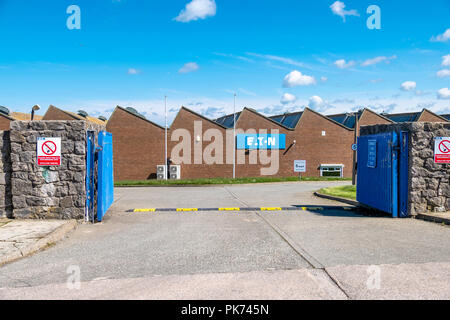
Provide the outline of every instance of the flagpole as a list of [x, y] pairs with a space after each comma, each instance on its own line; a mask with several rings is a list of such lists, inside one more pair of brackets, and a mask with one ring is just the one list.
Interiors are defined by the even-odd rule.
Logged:
[[167, 106], [167, 96], [165, 96], [165, 165], [166, 167], [165, 180], [168, 180], [169, 169], [168, 164], [168, 122], [167, 117], [168, 119]]
[[236, 179], [236, 96], [237, 96], [235, 92], [234, 94], [234, 110], [233, 115], [234, 119], [233, 124], [233, 179]]

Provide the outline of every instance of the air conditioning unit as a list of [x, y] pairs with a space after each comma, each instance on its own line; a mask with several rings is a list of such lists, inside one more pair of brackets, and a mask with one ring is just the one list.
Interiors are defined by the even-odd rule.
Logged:
[[174, 166], [170, 166], [170, 179], [173, 180], [180, 180], [181, 178], [181, 166], [179, 165], [172, 165]]
[[163, 165], [158, 165], [157, 168], [157, 180], [165, 180], [167, 176], [167, 166]]

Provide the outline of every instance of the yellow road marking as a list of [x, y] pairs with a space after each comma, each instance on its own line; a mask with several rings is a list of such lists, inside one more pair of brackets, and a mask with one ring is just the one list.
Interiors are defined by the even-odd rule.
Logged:
[[178, 207], [177, 212], [194, 212], [198, 211], [198, 208], [179, 208]]
[[219, 211], [240, 211], [240, 208], [219, 208]]
[[262, 206], [261, 211], [280, 211], [283, 209], [279, 207], [263, 207]]
[[150, 209], [135, 209], [134, 212], [154, 212], [157, 210], [153, 208]]

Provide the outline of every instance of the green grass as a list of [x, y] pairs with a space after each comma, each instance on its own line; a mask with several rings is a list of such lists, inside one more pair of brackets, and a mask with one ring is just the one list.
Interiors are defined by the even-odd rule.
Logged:
[[327, 195], [356, 200], [356, 186], [342, 186], [338, 187], [334, 187], [321, 189], [319, 192], [320, 193]]
[[181, 180], [150, 180], [120, 181], [115, 183], [115, 187], [136, 186], [160, 186], [183, 185], [187, 186], [190, 185], [219, 185], [242, 184], [262, 183], [281, 182], [304, 181], [343, 181], [349, 179], [333, 178], [302, 178], [301, 180], [297, 177], [278, 178], [272, 177], [257, 177], [255, 178], [239, 178], [235, 179], [229, 178], [215, 178], [203, 179]]

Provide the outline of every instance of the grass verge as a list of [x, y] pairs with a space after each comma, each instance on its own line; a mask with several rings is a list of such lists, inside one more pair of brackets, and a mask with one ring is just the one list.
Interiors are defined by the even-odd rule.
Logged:
[[354, 200], [356, 200], [356, 186], [342, 186], [338, 187], [334, 187], [326, 188], [319, 190], [319, 193], [331, 196], [339, 197]]
[[272, 177], [257, 177], [255, 178], [239, 178], [235, 179], [229, 178], [217, 178], [203, 179], [181, 180], [142, 180], [120, 181], [115, 183], [115, 187], [138, 186], [161, 186], [182, 185], [186, 186], [193, 185], [201, 186], [199, 185], [220, 185], [243, 184], [263, 183], [280, 182], [308, 181], [346, 181], [349, 179], [335, 178], [302, 178], [301, 180], [297, 177], [278, 178]]

